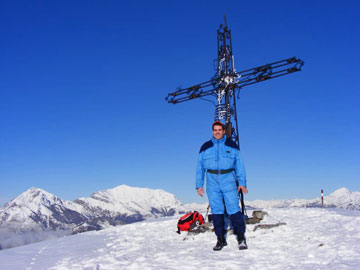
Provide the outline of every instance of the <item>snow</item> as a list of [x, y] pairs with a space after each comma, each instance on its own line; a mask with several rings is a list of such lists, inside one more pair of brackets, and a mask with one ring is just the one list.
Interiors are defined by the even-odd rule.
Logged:
[[[324, 207], [334, 208], [353, 209], [360, 210], [360, 192], [351, 191], [344, 187], [335, 191], [328, 196], [324, 196]], [[298, 199], [276, 200], [261, 200], [247, 201], [245, 205], [255, 208], [268, 208], [272, 207], [276, 208], [293, 207], [321, 207], [321, 200], [320, 195], [318, 198], [310, 199]]]
[[93, 193], [91, 198], [85, 198], [79, 199], [74, 202], [63, 200], [53, 194], [38, 188], [31, 188], [6, 204], [0, 211], [0, 249], [4, 249], [43, 240], [79, 232], [96, 228], [104, 228], [124, 222], [130, 222], [137, 221], [149, 218], [169, 216], [182, 213], [185, 209], [181, 202], [172, 194], [159, 189], [155, 190], [146, 188], [131, 187], [123, 185], [114, 188]]
[[103, 211], [108, 211], [111, 213], [133, 214], [135, 213], [147, 216], [151, 216], [150, 213], [153, 208], [162, 209], [170, 209], [172, 208], [181, 209], [181, 202], [178, 201], [173, 194], [164, 191], [159, 189], [153, 190], [155, 189], [132, 187], [125, 185], [121, 185], [114, 188], [93, 193], [90, 198], [79, 198], [76, 202], [80, 203], [91, 209], [97, 209]]
[[325, 198], [328, 204], [336, 205], [337, 207], [344, 208], [349, 208], [356, 209], [360, 210], [360, 192], [352, 192], [345, 188], [340, 188], [332, 193], [327, 197]]
[[254, 225], [247, 225], [247, 237], [249, 249], [244, 251], [238, 251], [234, 234], [228, 236], [228, 246], [218, 252], [211, 250], [217, 240], [213, 232], [199, 234], [184, 240], [185, 234], [175, 234], [178, 216], [169, 218], [159, 218], [131, 224], [119, 226], [95, 232], [89, 232], [0, 251], [0, 261], [1, 269], [10, 270], [24, 269], [28, 270], [47, 269], [53, 270], [78, 269], [86, 270], [151, 269], [289, 269], [359, 269], [360, 261], [360, 212], [354, 210], [310, 208], [269, 208], [264, 210], [270, 214], [262, 223], [284, 222], [288, 224], [268, 230], [260, 229], [253, 231]]
[[7, 216], [0, 220], [0, 224], [6, 222], [22, 222], [24, 227], [28, 224], [28, 226], [33, 226], [37, 224], [31, 219], [28, 217], [35, 213], [40, 214], [44, 216], [50, 217], [53, 213], [49, 208], [50, 206], [55, 205], [63, 206], [72, 210], [82, 213], [87, 213], [82, 206], [73, 202], [69, 201], [64, 201], [52, 194], [42, 189], [38, 188], [30, 188], [8, 203], [4, 207], [0, 213], [0, 218], [5, 214]]
[[72, 210], [83, 216], [83, 218], [90, 218], [108, 215], [113, 215], [114, 217], [119, 214], [126, 215], [143, 215], [143, 218], [159, 217], [167, 214], [170, 215], [174, 212], [178, 213], [184, 210], [182, 203], [176, 199], [174, 195], [162, 190], [154, 190], [146, 188], [139, 188], [122, 185], [111, 189], [96, 192], [89, 198], [80, 198], [74, 202], [63, 200], [53, 194], [38, 188], [31, 188], [6, 204], [4, 208], [0, 208], [0, 229], [3, 227], [14, 227], [16, 222], [18, 227], [29, 229], [47, 230], [49, 226], [43, 228], [43, 224], [50, 223], [59, 227], [71, 229], [70, 225], [66, 223], [67, 219], [60, 219], [64, 211]]

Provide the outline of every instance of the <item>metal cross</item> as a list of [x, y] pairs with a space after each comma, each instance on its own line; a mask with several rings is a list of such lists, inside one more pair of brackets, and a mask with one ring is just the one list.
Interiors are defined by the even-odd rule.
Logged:
[[[216, 100], [214, 120], [224, 122], [226, 131], [227, 138], [232, 138], [239, 146], [239, 139], [236, 106], [236, 96], [239, 96], [241, 89], [246, 86], [292, 73], [300, 71], [304, 63], [303, 61], [294, 57], [257, 67], [237, 72], [234, 66], [234, 57], [232, 53], [231, 31], [228, 27], [226, 21], [225, 16], [225, 26], [220, 24], [217, 34], [217, 46], [218, 50], [217, 69], [215, 76], [208, 81], [186, 88], [169, 93], [165, 100], [169, 103], [176, 104], [198, 98], [209, 96], [214, 96]], [[234, 118], [235, 128], [234, 128], [230, 119]]]

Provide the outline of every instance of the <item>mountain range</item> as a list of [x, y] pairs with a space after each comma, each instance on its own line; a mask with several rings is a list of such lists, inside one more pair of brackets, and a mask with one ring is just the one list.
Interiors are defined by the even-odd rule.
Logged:
[[[164, 217], [184, 213], [185, 211], [184, 207], [180, 201], [176, 199], [174, 195], [162, 190], [156, 190], [144, 188], [131, 187], [123, 185], [114, 188], [93, 193], [90, 198], [80, 198], [72, 202], [64, 200], [46, 191], [39, 188], [31, 188], [12, 200], [0, 209], [0, 249], [41, 240], [55, 234], [57, 236], [77, 233], [94, 230], [100, 230], [112, 226], [130, 223], [152, 218]], [[54, 232], [51, 234], [43, 234], [40, 232]], [[21, 241], [18, 241], [19, 237], [14, 237], [22, 235]]]
[[247, 206], [254, 208], [276, 208], [299, 207], [315, 207], [334, 208], [338, 208], [356, 210], [360, 210], [360, 192], [353, 192], [343, 187], [333, 192], [329, 195], [324, 197], [324, 205], [322, 206], [320, 195], [318, 198], [310, 199], [296, 199], [274, 200], [256, 200], [247, 202]]
[[[53, 194], [39, 188], [31, 188], [12, 200], [0, 209], [0, 249], [16, 246], [43, 240], [48, 238], [94, 230], [100, 230], [108, 227], [140, 221], [151, 218], [156, 218], [176, 215], [195, 210], [205, 213], [208, 204], [192, 204], [184, 205], [172, 194], [164, 191], [145, 188], [130, 187], [125, 185], [121, 185], [111, 189], [96, 192], [87, 198], [80, 198], [73, 201], [63, 200]], [[360, 192], [352, 192], [342, 187], [324, 198], [324, 208], [338, 208], [360, 210]], [[247, 209], [302, 207], [322, 207], [320, 198], [310, 199], [311, 200], [301, 199], [275, 200], [262, 201], [264, 200], [246, 201]]]

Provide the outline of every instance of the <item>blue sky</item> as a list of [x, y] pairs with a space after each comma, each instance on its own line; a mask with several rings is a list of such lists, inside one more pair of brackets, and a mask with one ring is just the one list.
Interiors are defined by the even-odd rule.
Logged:
[[194, 188], [197, 156], [201, 144], [210, 138], [214, 111], [213, 104], [200, 100], [174, 105], [165, 103], [165, 96], [180, 86], [185, 87], [208, 80], [214, 73], [214, 60], [217, 56], [216, 33], [225, 13], [232, 33], [235, 64], [238, 71], [295, 56], [305, 61], [303, 71], [244, 88], [238, 101], [241, 149], [247, 172], [249, 193], [246, 199], [312, 198], [318, 196], [322, 187], [327, 193], [344, 186], [352, 190], [360, 190], [360, 95], [359, 90], [360, 36], [359, 1], [350, 1], [340, 4], [336, 1], [255, 1], [168, 1], [0, 1], [0, 206], [30, 187], [40, 187], [65, 199], [71, 200], [122, 184], [141, 187], [160, 188], [175, 194], [182, 202], [206, 202], [196, 195]]

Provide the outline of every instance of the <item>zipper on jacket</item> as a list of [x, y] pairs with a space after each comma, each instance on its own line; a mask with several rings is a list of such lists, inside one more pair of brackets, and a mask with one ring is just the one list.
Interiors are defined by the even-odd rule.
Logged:
[[219, 186], [219, 180], [218, 182], [219, 174], [219, 140], [217, 140], [217, 182]]

